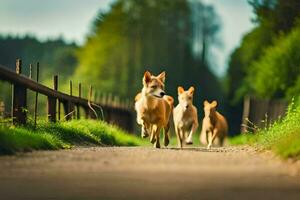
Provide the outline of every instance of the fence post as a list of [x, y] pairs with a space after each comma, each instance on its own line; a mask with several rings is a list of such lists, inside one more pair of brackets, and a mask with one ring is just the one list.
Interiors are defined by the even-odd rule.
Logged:
[[250, 98], [249, 96], [245, 96], [244, 98], [243, 107], [242, 122], [241, 128], [241, 132], [244, 133], [248, 131], [248, 129], [247, 129], [250, 111]]
[[89, 108], [89, 117], [92, 119], [96, 119], [97, 118], [95, 113], [94, 112], [94, 111], [97, 112], [94, 110], [91, 109], [93, 108], [92, 104], [93, 100], [92, 102], [93, 94], [93, 88], [90, 84], [89, 91], [89, 95], [88, 100], [91, 104], [90, 103], [91, 108]]
[[62, 101], [58, 100], [58, 119], [60, 122], [61, 118], [61, 102]]
[[[65, 117], [67, 121], [72, 119], [73, 117], [74, 112], [73, 114], [75, 108], [73, 103], [70, 101], [64, 101], [63, 104], [64, 109], [65, 113]], [[70, 96], [72, 96], [72, 81], [70, 81]]]
[[[36, 126], [37, 121], [37, 117], [38, 101], [38, 92], [36, 92], [35, 95], [35, 100], [34, 115], [34, 125]], [[37, 62], [36, 75], [36, 81], [38, 84], [39, 80], [39, 62]]]
[[[51, 122], [56, 122], [56, 111], [57, 99], [53, 97], [49, 97], [48, 95], [48, 120]], [[56, 75], [54, 76], [53, 77], [53, 89], [57, 91], [58, 87], [58, 76]]]
[[[26, 123], [26, 119], [27, 105], [26, 106], [27, 100], [27, 92], [26, 88], [21, 85], [17, 84], [13, 84], [12, 89], [12, 113], [13, 123], [16, 124], [24, 124]], [[21, 59], [17, 59], [16, 62], [16, 72], [17, 74], [21, 74], [22, 72], [22, 63]]]
[[[77, 112], [77, 119], [80, 119], [80, 107], [78, 103], [76, 106], [77, 110], [76, 108]], [[78, 86], [78, 97], [81, 98], [81, 83], [79, 83]]]
[[[75, 113], [75, 107], [74, 103], [70, 101], [71, 102], [68, 102], [69, 105], [70, 119], [73, 119], [75, 115], [74, 111]], [[72, 80], [70, 80], [70, 96], [73, 96], [73, 87]]]

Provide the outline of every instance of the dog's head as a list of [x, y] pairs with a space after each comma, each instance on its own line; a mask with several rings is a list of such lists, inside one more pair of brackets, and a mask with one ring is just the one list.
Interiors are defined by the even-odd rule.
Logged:
[[206, 100], [204, 102], [204, 109], [205, 117], [210, 117], [214, 115], [216, 111], [217, 103], [217, 101], [212, 101], [214, 102], [210, 103]]
[[158, 76], [151, 75], [151, 73], [147, 71], [144, 73], [143, 80], [143, 91], [146, 96], [153, 96], [158, 98], [162, 98], [165, 94], [164, 88], [165, 76], [165, 72], [160, 73]]
[[194, 87], [190, 87], [186, 92], [183, 87], [179, 86], [178, 89], [178, 95], [179, 105], [181, 105], [184, 110], [188, 109], [191, 105], [192, 107], [193, 101]]

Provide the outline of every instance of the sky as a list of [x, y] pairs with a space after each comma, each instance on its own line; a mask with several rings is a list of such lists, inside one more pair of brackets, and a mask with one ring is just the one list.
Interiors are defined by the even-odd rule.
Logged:
[[[40, 40], [44, 40], [48, 38], [56, 38], [60, 35], [69, 42], [74, 41], [81, 46], [85, 41], [85, 37], [89, 30], [92, 21], [100, 9], [105, 10], [109, 9], [109, 6], [113, 0], [0, 0], [0, 34], [4, 35], [9, 34], [18, 35], [31, 34], [37, 36]], [[248, 32], [253, 28], [253, 24], [251, 23], [252, 11], [246, 0], [203, 0], [201, 1], [214, 6], [216, 12], [219, 16], [222, 24], [222, 28], [220, 32], [220, 36], [223, 43], [222, 47], [212, 48], [212, 60], [211, 58], [212, 69], [217, 75], [221, 76], [225, 74], [228, 64], [228, 58], [231, 53], [239, 44], [244, 34]]]
[[253, 17], [252, 7], [247, 3], [247, 0], [203, 0], [201, 1], [207, 4], [213, 5], [216, 12], [219, 16], [221, 21], [221, 27], [220, 36], [223, 44], [222, 47], [214, 48], [212, 50], [212, 56], [211, 63], [212, 69], [216, 74], [220, 76], [224, 75], [228, 66], [228, 60], [230, 55], [235, 48], [238, 47], [244, 34], [250, 31], [255, 25], [250, 21]]

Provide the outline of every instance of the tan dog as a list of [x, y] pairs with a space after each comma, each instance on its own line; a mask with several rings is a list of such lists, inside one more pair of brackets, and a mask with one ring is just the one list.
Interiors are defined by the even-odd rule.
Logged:
[[169, 143], [169, 137], [168, 133], [170, 126], [169, 121], [170, 115], [173, 109], [173, 103], [174, 101], [172, 97], [165, 95], [164, 87], [165, 77], [165, 72], [163, 72], [157, 76], [153, 76], [150, 72], [146, 71], [143, 78], [143, 87], [142, 92], [136, 95], [135, 100], [135, 109], [137, 113], [137, 123], [142, 126], [141, 136], [144, 138], [150, 135], [150, 140], [156, 148], [160, 148], [160, 143], [159, 139], [160, 135], [160, 130], [164, 128], [164, 144], [166, 147]]
[[175, 130], [177, 136], [178, 148], [182, 148], [184, 142], [187, 144], [191, 144], [193, 143], [192, 138], [193, 134], [197, 128], [198, 126], [198, 121], [197, 108], [193, 105], [193, 101], [194, 87], [190, 87], [189, 90], [185, 91], [183, 87], [178, 87], [178, 96], [179, 104], [174, 108], [173, 115]]
[[228, 131], [228, 125], [226, 120], [225, 117], [218, 112], [216, 110], [217, 105], [217, 101], [213, 101], [212, 103], [207, 102], [209, 101], [204, 101], [204, 110], [205, 116], [203, 120], [202, 127], [201, 135], [200, 137], [200, 141], [203, 145], [208, 143], [207, 148], [210, 149], [216, 137], [220, 140], [219, 141], [220, 146], [222, 146]]

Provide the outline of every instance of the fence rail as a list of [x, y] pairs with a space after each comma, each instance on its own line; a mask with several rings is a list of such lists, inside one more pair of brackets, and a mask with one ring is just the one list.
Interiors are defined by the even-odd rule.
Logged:
[[[62, 92], [58, 91], [58, 76], [53, 76], [53, 88], [50, 88], [29, 78], [22, 74], [22, 61], [17, 58], [16, 65], [16, 70], [15, 72], [0, 64], [0, 80], [6, 81], [12, 84], [12, 107], [11, 114], [14, 124], [26, 124], [27, 120], [27, 91], [28, 89], [36, 92], [36, 102], [37, 100], [37, 94], [42, 94], [47, 96], [47, 106], [48, 120], [52, 122], [57, 122], [57, 115], [59, 119], [61, 110], [60, 105], [62, 104], [66, 120], [70, 120], [75, 117], [75, 111], [76, 113], [76, 118], [80, 118], [80, 108], [83, 108], [85, 112], [85, 117], [94, 119], [98, 117], [96, 111], [100, 109], [102, 114], [104, 115], [104, 120], [110, 123], [115, 124], [124, 129], [129, 131], [133, 131], [133, 114], [130, 106], [127, 101], [126, 103], [119, 103], [117, 96], [113, 102], [111, 97], [109, 96], [99, 100], [103, 102], [92, 101], [92, 86], [90, 86], [89, 94], [89, 98], [87, 99], [81, 97], [81, 84], [79, 84], [79, 93], [78, 97], [72, 94], [72, 83], [70, 80], [70, 94], [66, 94]], [[30, 73], [31, 69], [32, 65], [30, 65]]]
[[272, 100], [265, 99], [261, 99], [249, 96], [245, 96], [244, 101], [243, 115], [242, 119], [241, 132], [254, 132], [258, 129], [261, 128], [265, 128], [278, 119], [285, 116], [287, 110], [288, 104], [289, 103], [283, 100], [270, 99]]

